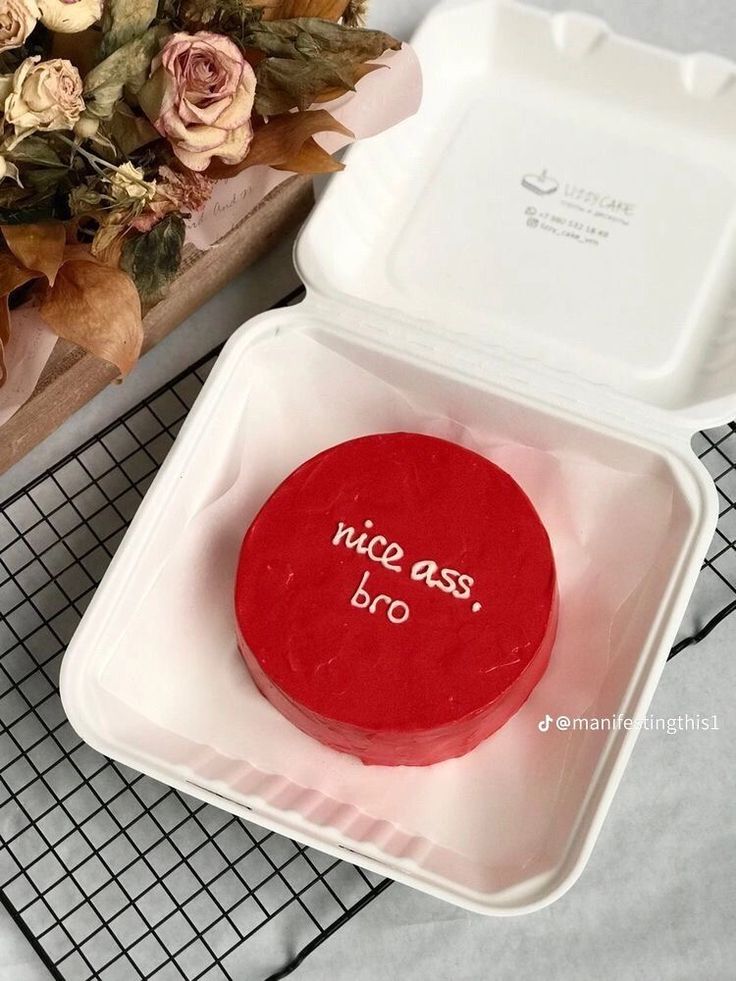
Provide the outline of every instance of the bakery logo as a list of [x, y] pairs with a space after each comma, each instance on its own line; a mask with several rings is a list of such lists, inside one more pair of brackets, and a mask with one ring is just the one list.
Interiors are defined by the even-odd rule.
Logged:
[[[598, 214], [627, 224], [629, 219], [633, 218], [636, 208], [635, 204], [612, 194], [569, 182], [561, 183], [544, 169], [540, 173], [531, 172], [524, 175], [521, 180], [522, 187], [538, 196], [545, 197], [560, 192], [559, 197], [569, 206], [581, 211]], [[532, 221], [526, 223], [535, 227]]]
[[[367, 518], [363, 523], [365, 529], [358, 533], [355, 528], [340, 521], [332, 539], [333, 546], [344, 546], [389, 571], [401, 574], [404, 570], [405, 551], [399, 543], [389, 541], [385, 536], [374, 533], [374, 522]], [[407, 568], [411, 581], [424, 582], [428, 589], [436, 589], [459, 600], [469, 601], [475, 581], [473, 577], [454, 569], [442, 567], [432, 559], [420, 559]], [[406, 602], [382, 593], [370, 596], [370, 569], [366, 569], [350, 600], [350, 605], [372, 614], [383, 613], [391, 624], [402, 624], [410, 618], [410, 608]], [[479, 612], [483, 605], [475, 600], [470, 607], [473, 613]]]
[[538, 195], [543, 196], [550, 195], [556, 192], [559, 187], [559, 182], [554, 178], [547, 174], [546, 168], [539, 173], [528, 173], [523, 176], [521, 182], [522, 187]]

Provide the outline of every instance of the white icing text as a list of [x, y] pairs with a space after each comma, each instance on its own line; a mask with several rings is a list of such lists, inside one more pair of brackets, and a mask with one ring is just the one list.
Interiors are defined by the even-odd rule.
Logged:
[[411, 579], [417, 581], [424, 581], [431, 588], [437, 588], [441, 591], [450, 594], [458, 599], [467, 599], [470, 595], [470, 589], [474, 584], [473, 577], [460, 573], [456, 570], [447, 568], [440, 569], [437, 563], [431, 560], [420, 560], [411, 567]]
[[388, 620], [394, 624], [400, 624], [409, 619], [410, 611], [407, 603], [401, 600], [393, 599], [385, 594], [379, 594], [372, 598], [365, 588], [371, 573], [366, 570], [356, 590], [351, 599], [351, 605], [359, 609], [367, 609], [370, 614], [375, 614], [382, 603], [386, 604], [385, 614]]
[[[355, 527], [340, 521], [332, 540], [334, 546], [343, 546], [367, 558], [387, 570], [398, 573], [402, 572], [401, 562], [406, 554], [401, 545], [380, 534], [374, 534], [374, 522], [367, 518], [363, 523], [364, 530], [357, 531]], [[431, 590], [436, 589], [459, 600], [469, 600], [475, 581], [473, 577], [458, 570], [441, 566], [432, 559], [420, 559], [412, 564], [409, 574], [412, 581], [422, 582]], [[405, 623], [410, 617], [410, 606], [403, 600], [394, 598], [384, 593], [371, 597], [367, 587], [371, 572], [365, 571], [350, 601], [352, 607], [366, 610], [371, 614], [383, 611], [391, 624]], [[482, 608], [482, 604], [476, 600], [470, 607], [472, 613], [478, 613]]]
[[404, 551], [401, 546], [394, 542], [388, 542], [387, 538], [381, 535], [371, 535], [374, 523], [368, 518], [364, 523], [365, 528], [369, 530], [356, 535], [355, 529], [351, 526], [346, 526], [343, 522], [339, 522], [337, 530], [332, 540], [333, 545], [345, 544], [347, 548], [354, 549], [359, 554], [366, 555], [373, 561], [377, 562], [390, 571], [401, 572], [401, 567], [398, 563], [404, 556]]

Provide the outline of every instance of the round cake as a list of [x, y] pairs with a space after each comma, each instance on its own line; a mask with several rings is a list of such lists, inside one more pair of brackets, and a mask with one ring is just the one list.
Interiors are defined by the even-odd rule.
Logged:
[[245, 535], [237, 571], [235, 605], [240, 649], [259, 691], [291, 722], [310, 736], [367, 764], [425, 765], [465, 754], [505, 723], [523, 704], [547, 667], [556, 630], [558, 601], [554, 560], [547, 532], [528, 497], [507, 473], [476, 453], [436, 437], [402, 432], [361, 437], [330, 448], [304, 463], [279, 486], [263, 506]]

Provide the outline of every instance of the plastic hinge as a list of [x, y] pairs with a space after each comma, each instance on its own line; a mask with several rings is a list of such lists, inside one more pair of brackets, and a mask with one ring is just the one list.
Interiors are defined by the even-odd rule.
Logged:
[[654, 443], [680, 447], [691, 440], [692, 432], [675, 413], [641, 402], [614, 390], [607, 384], [584, 379], [571, 371], [547, 364], [532, 356], [526, 356], [489, 341], [481, 342], [463, 333], [456, 333], [450, 337], [439, 334], [431, 321], [405, 317], [352, 300], [327, 298], [308, 289], [305, 303], [342, 332], [358, 335], [371, 346], [424, 359], [431, 367], [448, 369], [474, 383], [492, 383], [512, 395], [521, 394], [569, 413], [582, 420], [602, 424], [620, 432], [648, 437]]

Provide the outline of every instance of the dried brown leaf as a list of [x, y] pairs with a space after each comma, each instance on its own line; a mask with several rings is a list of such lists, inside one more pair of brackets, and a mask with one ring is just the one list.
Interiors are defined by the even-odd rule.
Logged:
[[51, 221], [37, 224], [13, 225], [4, 225], [0, 226], [7, 245], [13, 254], [25, 269], [45, 276], [52, 285], [63, 260], [66, 236], [64, 223]]
[[337, 172], [344, 169], [344, 165], [335, 159], [312, 138], [308, 138], [296, 154], [273, 169], [303, 174], [313, 174]]
[[0, 305], [0, 359], [1, 361], [3, 347], [7, 344], [10, 338], [10, 325], [9, 312], [8, 297], [4, 296]]
[[79, 261], [97, 262], [94, 256], [92, 256], [87, 246], [78, 242], [68, 243], [65, 251], [64, 262]]
[[339, 21], [348, 5], [349, 0], [266, 0], [258, 5], [264, 8], [263, 20], [273, 20], [300, 17], [314, 17], [328, 20]]
[[[215, 162], [208, 168], [207, 175], [216, 179], [220, 179], [234, 176], [251, 166], [268, 165], [283, 169], [290, 169], [286, 165], [299, 159], [299, 153], [307, 142], [320, 132], [338, 132], [352, 139], [354, 134], [324, 109], [284, 114], [274, 118], [256, 129], [251, 147], [245, 159], [238, 164], [229, 166]], [[319, 173], [342, 168], [338, 167], [313, 171], [299, 171], [306, 173]], [[313, 151], [309, 151], [312, 160], [319, 163]]]
[[295, 108], [306, 110], [327, 90], [353, 90], [359, 77], [360, 66], [377, 58], [387, 50], [399, 50], [402, 42], [381, 31], [359, 29], [313, 17], [264, 21], [250, 25], [245, 34], [245, 43], [268, 56], [258, 64], [256, 71], [257, 83], [255, 105], [256, 112], [264, 117], [275, 116]]
[[7, 368], [5, 358], [5, 348], [10, 338], [10, 316], [7, 296], [0, 299], [0, 388], [4, 385], [7, 379]]
[[[343, 96], [352, 89], [347, 88], [334, 88], [323, 91], [315, 100], [315, 104], [332, 101]], [[388, 67], [388, 65], [372, 63], [365, 63], [357, 67], [355, 74], [354, 85], [364, 77], [372, 72], [372, 71]]]
[[140, 300], [135, 286], [129, 276], [119, 269], [96, 262], [86, 253], [71, 249], [67, 251], [72, 257], [65, 261], [40, 308], [41, 317], [59, 336], [79, 346], [95, 356], [111, 363], [125, 376], [135, 364], [139, 356], [143, 338]]
[[37, 277], [37, 273], [30, 271], [22, 266], [13, 255], [6, 252], [0, 252], [0, 388], [6, 382], [7, 372], [4, 355], [4, 350], [10, 338], [11, 330], [11, 324], [9, 306], [9, 296], [11, 292]]
[[119, 265], [126, 233], [126, 229], [122, 226], [116, 225], [103, 225], [97, 229], [90, 247], [92, 256], [104, 264], [115, 266]]
[[32, 279], [37, 277], [38, 274], [28, 270], [11, 253], [4, 251], [0, 251], [0, 296], [7, 296], [15, 289], [23, 285]]

